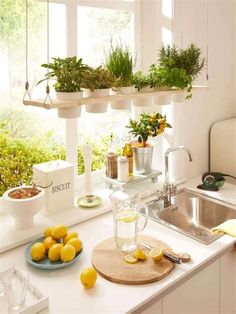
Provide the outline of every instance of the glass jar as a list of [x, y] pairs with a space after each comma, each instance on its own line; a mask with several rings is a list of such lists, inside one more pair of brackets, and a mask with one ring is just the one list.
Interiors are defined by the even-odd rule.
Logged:
[[117, 168], [117, 177], [118, 181], [124, 182], [128, 182], [129, 178], [129, 165], [128, 158], [124, 156], [120, 156], [122, 157], [118, 157]]

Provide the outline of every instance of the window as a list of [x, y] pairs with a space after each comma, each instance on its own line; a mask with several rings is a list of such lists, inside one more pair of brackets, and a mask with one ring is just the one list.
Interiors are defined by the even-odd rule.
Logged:
[[[58, 118], [56, 110], [47, 111], [39, 108], [31, 107], [26, 107], [21, 103], [24, 92], [25, 76], [25, 0], [12, 1], [2, 0], [0, 8], [0, 64], [1, 68], [0, 77], [0, 144], [4, 142], [3, 136], [8, 136], [8, 142], [22, 140], [27, 145], [34, 141], [35, 148], [45, 147], [39, 159], [31, 155], [31, 160], [15, 159], [18, 148], [6, 147], [5, 151], [1, 150], [0, 167], [0, 193], [8, 187], [3, 172], [7, 163], [12, 174], [11, 183], [18, 184], [27, 177], [30, 173], [25, 176], [22, 174], [34, 163], [40, 162], [48, 158], [64, 156], [64, 146], [65, 130], [64, 121]], [[74, 1], [66, 0], [50, 0], [49, 20], [50, 24], [49, 49], [50, 57], [64, 57], [68, 55], [77, 55], [83, 57], [84, 61], [93, 67], [102, 63], [103, 59], [104, 48], [108, 47], [111, 40], [115, 43], [119, 42], [126, 43], [133, 52], [137, 43], [135, 34], [136, 12], [135, 1], [119, 0], [115, 1], [83, 0]], [[46, 0], [29, 0], [29, 11], [28, 32], [29, 36], [28, 47], [28, 58], [29, 80], [32, 91], [32, 97], [38, 98], [45, 94], [45, 83], [35, 86], [38, 81], [44, 77], [45, 71], [40, 65], [47, 62], [47, 37]], [[120, 140], [124, 137], [123, 130], [130, 113], [123, 111], [108, 111], [107, 113], [97, 115], [85, 113], [83, 108], [82, 116], [79, 120], [79, 135], [80, 143], [84, 138], [93, 137], [96, 141], [103, 136], [109, 136], [111, 131], [117, 133]], [[30, 152], [36, 151], [29, 147]], [[12, 159], [11, 163], [5, 159]], [[53, 96], [53, 87], [50, 92]], [[54, 82], [50, 82], [51, 87]]]

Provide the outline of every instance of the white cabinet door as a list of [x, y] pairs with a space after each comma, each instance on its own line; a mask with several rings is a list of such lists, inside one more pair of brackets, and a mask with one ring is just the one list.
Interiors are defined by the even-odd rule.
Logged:
[[220, 303], [219, 296], [220, 292], [219, 285], [219, 267], [220, 262], [221, 261], [217, 260], [184, 283], [169, 294], [163, 298], [163, 314], [219, 314]]
[[220, 314], [235, 314], [236, 312], [236, 249], [235, 249], [231, 251], [230, 251], [220, 258]]

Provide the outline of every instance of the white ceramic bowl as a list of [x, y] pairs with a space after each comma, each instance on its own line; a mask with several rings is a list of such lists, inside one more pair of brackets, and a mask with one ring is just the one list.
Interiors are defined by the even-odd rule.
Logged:
[[[5, 209], [5, 212], [14, 218], [15, 224], [15, 228], [18, 229], [26, 229], [32, 227], [33, 223], [33, 217], [43, 208], [44, 204], [44, 196], [45, 194], [43, 189], [38, 188], [40, 191], [37, 195], [30, 198], [24, 199], [15, 199], [10, 197], [9, 194], [14, 191], [20, 188], [21, 187], [16, 187], [6, 191], [3, 195], [3, 205]], [[21, 188], [33, 188], [30, 186], [25, 186]]]

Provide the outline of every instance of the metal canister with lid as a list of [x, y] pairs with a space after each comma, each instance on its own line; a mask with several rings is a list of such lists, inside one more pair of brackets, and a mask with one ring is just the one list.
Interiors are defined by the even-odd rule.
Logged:
[[117, 177], [118, 181], [124, 182], [128, 182], [129, 178], [129, 162], [127, 157], [123, 156], [119, 157], [118, 156], [117, 165]]

